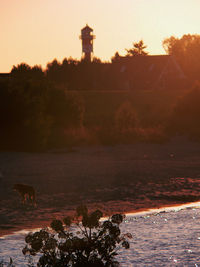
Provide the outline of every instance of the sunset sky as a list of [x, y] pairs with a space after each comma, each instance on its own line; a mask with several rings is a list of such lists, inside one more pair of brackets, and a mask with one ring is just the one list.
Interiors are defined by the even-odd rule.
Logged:
[[0, 31], [1, 35], [0, 50], [0, 72], [9, 72], [14, 65], [25, 62], [32, 66], [36, 64], [44, 66], [55, 58], [61, 61], [66, 57], [72, 57], [80, 59], [81, 55], [81, 43], [79, 39], [80, 31], [86, 23], [93, 28], [96, 39], [94, 43], [94, 55], [104, 60], [109, 60], [117, 50], [121, 55], [125, 54], [125, 48], [130, 48], [132, 43], [143, 39], [144, 43], [148, 46], [147, 51], [151, 54], [161, 54], [165, 53], [162, 47], [162, 43], [163, 39], [172, 35], [179, 37], [186, 33], [196, 34], [200, 34], [200, 0], [0, 0]]

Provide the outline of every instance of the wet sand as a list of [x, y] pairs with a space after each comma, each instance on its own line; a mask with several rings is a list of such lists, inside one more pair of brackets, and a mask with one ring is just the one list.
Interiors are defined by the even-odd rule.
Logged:
[[[76, 207], [81, 204], [87, 204], [90, 210], [99, 208], [107, 215], [118, 212], [125, 213], [191, 202], [200, 200], [200, 144], [191, 142], [181, 139], [175, 139], [167, 144], [138, 144], [130, 145], [106, 146], [74, 148], [73, 150], [51, 151], [48, 153], [34, 153], [0, 152], [0, 235], [11, 233], [17, 230], [48, 226], [53, 218], [61, 218], [69, 214], [73, 214]], [[37, 197], [37, 206], [34, 207], [29, 204], [24, 205], [20, 202], [20, 198], [17, 193], [12, 190], [13, 184], [22, 183], [32, 185], [36, 189]]]

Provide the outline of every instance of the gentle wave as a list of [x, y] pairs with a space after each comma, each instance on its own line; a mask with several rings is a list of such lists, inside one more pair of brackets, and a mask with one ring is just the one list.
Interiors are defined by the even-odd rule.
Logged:
[[[133, 237], [130, 241], [131, 248], [127, 250], [121, 249], [119, 252], [118, 259], [122, 266], [200, 266], [199, 252], [200, 242], [200, 202], [195, 202], [182, 205], [159, 208], [160, 209], [151, 209], [127, 214], [126, 218], [121, 228], [123, 232], [130, 232]], [[22, 267], [27, 266], [27, 261], [28, 259], [23, 256], [21, 251], [25, 244], [24, 237], [30, 230], [22, 230], [10, 235], [4, 236], [0, 238], [0, 259], [7, 260], [8, 262], [10, 255], [13, 259], [15, 264]], [[32, 229], [31, 231], [35, 231], [39, 229]]]

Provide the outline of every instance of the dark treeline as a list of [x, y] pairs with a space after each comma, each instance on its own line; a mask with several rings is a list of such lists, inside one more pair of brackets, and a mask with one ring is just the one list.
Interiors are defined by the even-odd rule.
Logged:
[[[55, 59], [51, 62], [47, 64], [46, 69], [42, 70], [41, 66], [37, 66], [31, 67], [24, 63], [18, 65], [13, 67], [11, 71], [11, 77], [17, 78], [23, 80], [40, 80], [42, 79], [52, 83], [58, 87], [68, 90], [116, 90], [118, 82], [116, 70], [114, 65], [118, 62], [124, 57], [120, 56], [118, 52], [111, 58], [112, 64], [107, 62], [103, 62], [98, 58], [93, 58], [92, 63], [85, 60], [78, 60], [71, 58], [66, 58], [61, 62], [59, 62]], [[129, 49], [126, 49], [126, 57], [129, 58], [135, 56], [147, 55], [148, 53], [144, 51], [146, 47], [142, 40], [137, 43], [133, 43], [133, 47]]]
[[65, 59], [60, 64], [56, 59], [49, 63], [47, 65], [46, 69], [44, 70], [39, 66], [30, 67], [30, 66], [24, 63], [14, 67], [11, 71], [11, 77], [16, 79], [29, 80], [44, 80], [53, 84], [57, 87], [67, 90], [88, 90], [115, 89], [115, 80], [111, 72], [110, 64], [106, 63], [102, 63], [99, 59], [94, 58], [92, 62], [73, 60], [75, 59]]
[[[126, 52], [125, 56], [121, 56], [117, 51], [111, 59], [111, 63], [102, 62], [99, 58], [93, 58], [92, 62], [88, 62], [84, 60], [76, 60], [72, 58], [66, 58], [61, 62], [59, 62], [55, 59], [51, 62], [47, 64], [46, 69], [42, 70], [40, 66], [31, 67], [26, 64], [21, 64], [12, 68], [11, 75], [22, 79], [28, 78], [37, 79], [44, 79], [64, 88], [70, 90], [107, 90], [105, 89], [116, 90], [119, 76], [116, 72], [115, 64], [118, 63], [125, 58], [129, 58], [137, 56], [147, 56], [149, 52], [145, 52], [147, 47], [142, 40], [137, 43], [133, 43], [133, 47], [125, 50]], [[174, 57], [179, 66], [183, 71], [186, 77], [193, 81], [199, 80], [200, 70], [200, 35], [192, 35], [188, 34], [178, 38], [174, 37], [166, 38], [163, 42], [163, 46], [166, 52]]]
[[[47, 64], [45, 71], [39, 66], [30, 67], [25, 62], [13, 67], [9, 76], [0, 78], [0, 149], [33, 150], [40, 150], [76, 144], [77, 132], [82, 135], [81, 139], [87, 139], [86, 143], [96, 142], [96, 138], [104, 143], [117, 142], [130, 142], [134, 140], [150, 140], [149, 135], [158, 141], [163, 140], [168, 136], [182, 134], [200, 139], [200, 133], [198, 121], [200, 114], [198, 106], [200, 87], [197, 82], [200, 78], [200, 35], [185, 35], [180, 39], [173, 37], [164, 40], [163, 45], [168, 53], [174, 56], [186, 75], [190, 78], [191, 84], [183, 97], [172, 106], [170, 98], [168, 103], [157, 97], [158, 92], [151, 94], [157, 96], [156, 105], [154, 96], [151, 101], [150, 93], [145, 94], [140, 98], [139, 94], [130, 92], [124, 98], [124, 93], [118, 94], [114, 93], [118, 89], [119, 79], [115, 66], [125, 58], [148, 56], [144, 42], [133, 43], [133, 47], [126, 50], [127, 54], [123, 57], [116, 51], [111, 63], [101, 62], [99, 58], [94, 58], [92, 62], [80, 61], [70, 58], [58, 63], [56, 59]], [[98, 95], [90, 100], [90, 94], [85, 95], [78, 92], [106, 91], [114, 95], [101, 95], [101, 103]], [[194, 91], [190, 91], [192, 83], [196, 83]], [[176, 98], [184, 94], [178, 91]], [[165, 105], [167, 111], [163, 112]]]
[[[117, 51], [111, 59], [111, 63], [103, 62], [98, 58], [93, 58], [92, 62], [88, 62], [84, 60], [76, 60], [72, 58], [66, 58], [61, 62], [59, 62], [55, 59], [51, 62], [47, 64], [46, 69], [42, 70], [40, 66], [31, 67], [26, 64], [21, 64], [12, 68], [11, 75], [22, 79], [28, 78], [37, 79], [44, 79], [55, 84], [56, 85], [68, 90], [115, 90], [119, 89], [119, 85], [124, 74], [120, 72], [122, 66], [118, 67], [120, 62], [125, 62], [124, 59], [139, 56], [147, 56], [149, 52], [145, 52], [147, 47], [142, 40], [137, 43], [133, 43], [133, 48], [125, 49], [126, 53], [125, 56], [121, 56]], [[172, 55], [180, 68], [191, 83], [192, 83], [200, 79], [200, 35], [189, 35], [184, 35], [180, 38], [173, 37], [167, 38], [163, 41], [163, 46], [168, 55]]]
[[48, 64], [46, 69], [44, 73], [47, 80], [52, 82], [57, 85], [69, 90], [98, 90], [107, 88], [107, 89], [112, 87], [112, 83], [114, 80], [109, 82], [112, 76], [109, 70], [109, 66], [107, 63], [103, 63], [98, 59], [94, 58], [92, 62], [88, 62], [83, 60], [79, 61], [72, 59], [64, 59], [61, 64], [56, 60]]
[[[116, 72], [115, 63], [119, 62], [121, 57], [117, 51], [114, 56], [111, 58], [112, 64], [107, 62], [103, 62], [98, 58], [93, 58], [92, 62], [88, 62], [84, 60], [79, 61], [71, 58], [67, 59], [65, 58], [60, 64], [56, 59], [50, 63], [48, 63], [44, 73], [47, 79], [54, 83], [70, 90], [116, 90], [118, 87], [118, 80], [119, 76]], [[126, 49], [126, 56], [127, 58], [140, 55], [147, 55], [148, 53], [144, 51], [146, 47], [142, 40], [137, 43], [133, 43], [133, 48]]]
[[79, 98], [72, 93], [66, 93], [62, 90], [57, 88], [51, 83], [44, 78], [44, 74], [39, 67], [35, 67], [31, 68], [25, 64], [21, 64], [17, 68], [13, 68], [11, 77], [0, 80], [0, 123], [1, 127], [0, 138], [0, 145], [2, 149], [41, 150], [42, 150], [48, 147], [59, 145], [63, 140], [64, 129], [72, 127], [80, 127], [82, 123], [83, 111], [83, 106]]

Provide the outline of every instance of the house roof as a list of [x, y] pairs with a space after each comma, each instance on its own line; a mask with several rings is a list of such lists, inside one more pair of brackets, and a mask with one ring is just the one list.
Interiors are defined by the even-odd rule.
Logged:
[[178, 78], [185, 78], [184, 74], [174, 58], [169, 55], [148, 55], [146, 56], [121, 57], [115, 64], [116, 67], [121, 74], [127, 79], [132, 80], [136, 84], [140, 83], [144, 87], [154, 84], [160, 80], [166, 75], [169, 80], [169, 78], [173, 79]]

